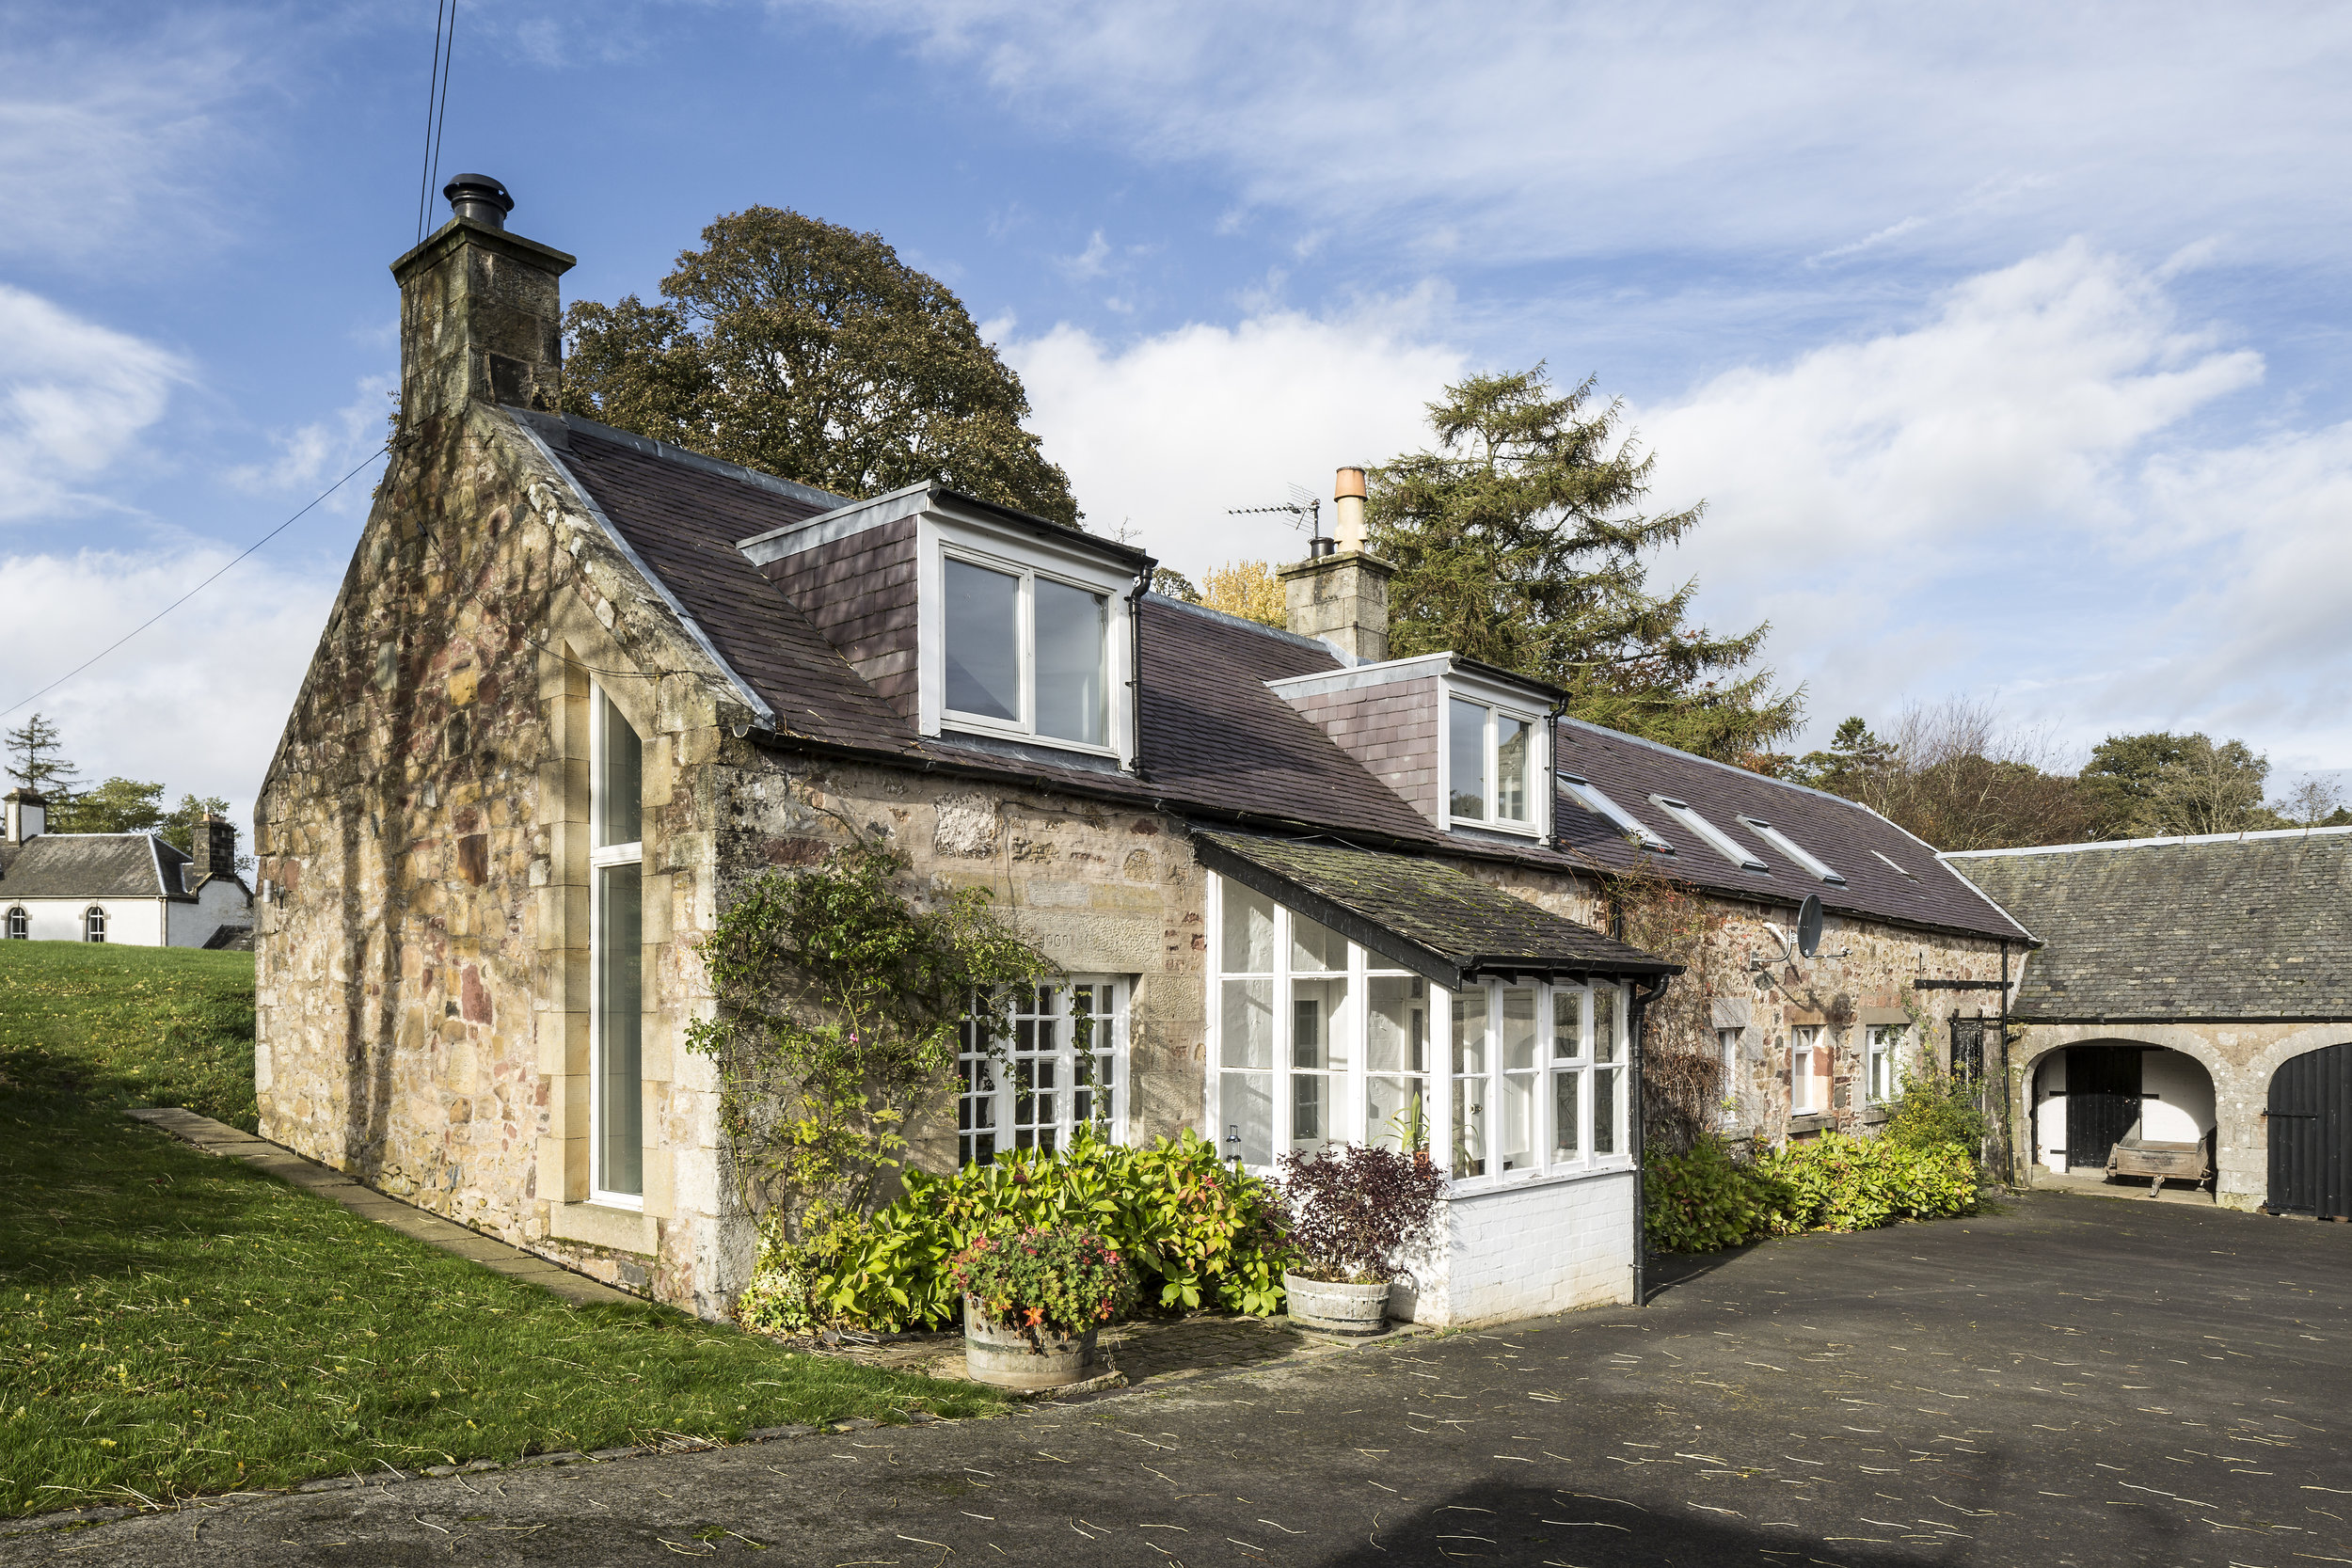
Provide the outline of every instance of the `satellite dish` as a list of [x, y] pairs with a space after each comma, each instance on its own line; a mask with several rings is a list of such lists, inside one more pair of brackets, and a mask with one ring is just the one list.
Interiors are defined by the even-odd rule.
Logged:
[[1818, 895], [1808, 894], [1801, 906], [1797, 923], [1797, 945], [1801, 956], [1809, 958], [1819, 953], [1823, 930], [1823, 911]]

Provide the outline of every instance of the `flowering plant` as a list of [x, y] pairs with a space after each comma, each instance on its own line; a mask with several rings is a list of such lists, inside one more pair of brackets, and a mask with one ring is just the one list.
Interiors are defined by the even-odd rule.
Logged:
[[1043, 1334], [1079, 1334], [1115, 1319], [1132, 1306], [1136, 1291], [1127, 1259], [1098, 1232], [1078, 1227], [1030, 1227], [1009, 1236], [981, 1236], [953, 1259], [950, 1274], [968, 1303], [1001, 1325], [1024, 1330], [1034, 1340]]
[[1424, 1148], [1408, 1153], [1380, 1147], [1327, 1147], [1309, 1157], [1290, 1152], [1281, 1158], [1281, 1179], [1292, 1213], [1289, 1237], [1301, 1260], [1295, 1271], [1304, 1277], [1328, 1283], [1376, 1284], [1391, 1279], [1399, 1266], [1398, 1253], [1430, 1232], [1446, 1182]]

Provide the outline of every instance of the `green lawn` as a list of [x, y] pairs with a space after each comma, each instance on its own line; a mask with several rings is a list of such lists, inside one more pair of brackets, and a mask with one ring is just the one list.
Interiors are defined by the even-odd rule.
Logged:
[[126, 1104], [180, 1104], [251, 1129], [251, 956], [66, 943], [0, 942], [0, 1515], [280, 1484], [347, 1471], [619, 1446], [670, 1433], [727, 1439], [754, 1427], [867, 1416], [890, 1421], [920, 1408], [955, 1416], [999, 1408], [987, 1391], [788, 1353], [760, 1338], [649, 1306], [575, 1307], [359, 1219], [336, 1204], [182, 1145], [120, 1115]]

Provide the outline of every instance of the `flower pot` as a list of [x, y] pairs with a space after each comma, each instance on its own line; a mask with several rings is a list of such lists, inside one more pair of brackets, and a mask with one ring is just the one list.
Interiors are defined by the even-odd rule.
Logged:
[[1326, 1282], [1286, 1273], [1283, 1279], [1289, 1316], [1303, 1326], [1329, 1332], [1362, 1335], [1381, 1331], [1390, 1291], [1389, 1282], [1365, 1285]]
[[1098, 1330], [1091, 1327], [1074, 1336], [1041, 1329], [1033, 1339], [1028, 1332], [990, 1321], [982, 1305], [967, 1294], [964, 1313], [967, 1373], [975, 1381], [1011, 1389], [1031, 1390], [1064, 1386], [1094, 1376]]

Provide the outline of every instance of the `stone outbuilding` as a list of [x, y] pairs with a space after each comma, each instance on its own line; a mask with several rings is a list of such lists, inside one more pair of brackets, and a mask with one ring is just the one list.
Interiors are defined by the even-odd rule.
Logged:
[[2010, 1090], [2019, 1179], [2104, 1172], [2112, 1148], [2128, 1140], [2205, 1143], [2216, 1166], [2215, 1196], [2225, 1206], [2334, 1215], [2352, 1214], [2346, 1174], [2352, 1139], [2352, 829], [2315, 829], [1949, 854], [1945, 858], [2047, 943], [2023, 970], [2011, 1011]]
[[236, 867], [235, 827], [225, 819], [209, 816], [197, 826], [194, 856], [150, 833], [64, 834], [46, 832], [47, 801], [39, 792], [21, 788], [7, 795], [0, 836], [0, 940], [53, 941], [155, 946], [222, 947], [246, 944], [253, 929], [253, 895]]
[[[1360, 475], [1340, 474], [1337, 537], [1283, 574], [1292, 629], [1273, 628], [1152, 594], [1149, 555], [930, 483], [859, 500], [554, 413], [564, 254], [504, 230], [504, 191], [470, 175], [450, 186], [457, 215], [393, 265], [402, 294], [402, 435], [261, 793], [257, 1083], [264, 1134], [413, 1201], [590, 1273], [709, 1316], [725, 1313], [749, 1275], [755, 1233], [725, 1177], [714, 1074], [684, 1035], [712, 1006], [696, 946], [749, 878], [817, 863], [850, 832], [886, 834], [926, 887], [980, 886], [1063, 974], [1025, 1003], [1011, 1041], [975, 1044], [912, 1150], [930, 1168], [1063, 1145], [1084, 1126], [1130, 1142], [1194, 1129], [1250, 1170], [1336, 1141], [1425, 1147], [1451, 1177], [1442, 1237], [1409, 1282], [1415, 1317], [1460, 1324], [1629, 1298], [1634, 1266], [1635, 1076], [1644, 1019], [1684, 967], [1613, 937], [1612, 880], [1640, 870], [1720, 904], [1718, 995], [1702, 997], [1703, 1050], [1733, 1052], [1742, 1121], [1775, 1136], [1883, 1116], [1901, 1052], [1933, 1051], [1961, 984], [1994, 986], [2026, 934], [1906, 834], [1857, 806], [1562, 720], [1564, 692], [1454, 655], [1387, 657], [1386, 564], [1365, 550]], [[1786, 931], [1808, 892], [1832, 911], [1822, 952], [1789, 952]]]

